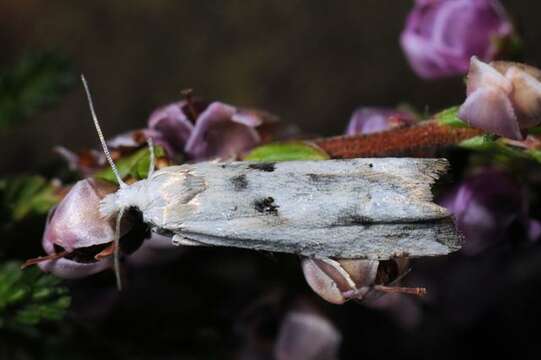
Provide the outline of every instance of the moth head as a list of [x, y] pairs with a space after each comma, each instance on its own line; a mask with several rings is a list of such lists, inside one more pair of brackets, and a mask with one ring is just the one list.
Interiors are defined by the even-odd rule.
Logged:
[[[94, 108], [91, 94], [85, 77], [81, 74], [81, 78], [90, 108], [91, 114], [103, 151], [119, 185], [119, 190], [115, 193], [109, 195], [100, 202], [99, 208], [100, 212], [104, 217], [109, 218], [116, 215], [116, 222], [113, 246], [114, 246], [114, 269], [117, 281], [119, 291], [121, 287], [119, 252], [120, 246], [119, 242], [120, 236], [120, 229], [122, 218], [125, 212], [132, 208], [137, 208], [138, 203], [143, 200], [140, 195], [139, 189], [145, 186], [135, 186], [137, 183], [128, 186], [123, 180], [110, 154]], [[150, 152], [150, 163], [149, 176], [151, 176], [154, 169], [154, 149], [150, 137], [148, 141]]]

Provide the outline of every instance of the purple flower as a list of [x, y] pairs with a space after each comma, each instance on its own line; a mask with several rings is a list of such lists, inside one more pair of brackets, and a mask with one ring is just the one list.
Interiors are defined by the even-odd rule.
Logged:
[[346, 135], [363, 134], [369, 134], [389, 130], [396, 127], [413, 124], [416, 120], [413, 114], [388, 108], [366, 107], [357, 108], [352, 115], [346, 131]]
[[510, 139], [521, 140], [525, 138], [525, 130], [541, 123], [541, 70], [523, 64], [508, 62], [494, 62], [490, 64], [486, 64], [473, 57], [471, 63], [467, 81], [467, 98], [460, 108], [459, 117], [470, 125]]
[[[50, 272], [59, 277], [70, 279], [82, 278], [111, 268], [114, 249], [113, 243], [115, 234], [115, 219], [105, 219], [99, 212], [100, 201], [107, 195], [117, 190], [116, 186], [104, 181], [87, 178], [76, 183], [57, 206], [51, 210], [46, 223], [42, 244], [47, 256], [28, 260], [24, 266], [38, 264], [43, 271]], [[126, 262], [135, 267], [167, 262], [177, 257], [186, 250], [172, 245], [171, 238], [154, 233], [149, 234], [148, 227], [137, 216], [129, 211], [124, 214], [120, 236], [120, 246], [122, 255], [126, 255]]]
[[216, 158], [227, 159], [236, 158], [260, 143], [261, 138], [256, 128], [261, 125], [268, 119], [273, 117], [267, 113], [242, 109], [219, 102], [213, 102], [208, 104], [198, 101], [183, 101], [165, 106], [155, 111], [149, 118], [149, 128], [160, 133], [168, 144], [167, 146], [177, 152], [183, 152], [190, 160], [197, 161]]
[[486, 61], [491, 60], [497, 55], [499, 41], [509, 37], [513, 33], [513, 28], [503, 8], [497, 0], [417, 0], [415, 6], [409, 15], [400, 39], [401, 45], [414, 71], [420, 76], [427, 79], [431, 79], [463, 74], [467, 71], [470, 58], [475, 55]]
[[465, 242], [462, 249], [463, 253], [470, 255], [478, 254], [491, 247], [504, 242], [524, 238], [534, 240], [539, 236], [538, 222], [529, 218], [527, 197], [524, 190], [505, 174], [497, 170], [485, 169], [484, 171], [464, 181], [453, 191], [441, 199], [440, 203], [453, 213], [458, 230], [465, 236]]
[[[211, 159], [235, 159], [261, 143], [270, 141], [276, 136], [288, 135], [278, 123], [278, 118], [267, 112], [250, 109], [239, 108], [219, 102], [208, 103], [194, 99], [188, 101], [181, 101], [170, 104], [157, 109], [149, 116], [147, 128], [134, 130], [121, 134], [107, 141], [109, 147], [114, 157], [120, 157], [146, 145], [147, 139], [151, 138], [155, 144], [163, 147], [169, 159], [184, 157], [191, 161], [199, 161]], [[63, 147], [55, 147], [56, 152], [65, 158], [72, 170], [77, 170], [84, 176], [90, 176], [99, 169], [107, 165], [103, 154], [99, 151], [92, 150], [75, 153]]]

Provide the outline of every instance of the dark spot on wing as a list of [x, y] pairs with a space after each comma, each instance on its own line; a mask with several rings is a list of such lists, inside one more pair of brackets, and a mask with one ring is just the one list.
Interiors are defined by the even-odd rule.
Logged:
[[369, 217], [361, 215], [355, 214], [342, 214], [337, 218], [335, 224], [334, 222], [333, 226], [347, 226], [360, 225], [369, 226], [375, 223], [374, 220]]
[[247, 188], [248, 186], [248, 182], [247, 178], [245, 174], [242, 174], [231, 178], [230, 180], [233, 186], [235, 191], [241, 191]]
[[273, 172], [275, 169], [275, 163], [266, 163], [262, 162], [264, 163], [256, 163], [248, 165], [248, 168], [261, 171], [269, 172]]
[[311, 182], [323, 185], [329, 185], [337, 182], [337, 175], [325, 174], [320, 174], [308, 173], [307, 175], [309, 179]]
[[368, 166], [371, 168], [373, 168], [373, 164], [371, 163], [370, 162]]
[[267, 197], [265, 198], [259, 199], [254, 202], [254, 206], [255, 210], [261, 213], [276, 215], [278, 214], [278, 209], [277, 211], [278, 205], [274, 204], [274, 199], [271, 197]]

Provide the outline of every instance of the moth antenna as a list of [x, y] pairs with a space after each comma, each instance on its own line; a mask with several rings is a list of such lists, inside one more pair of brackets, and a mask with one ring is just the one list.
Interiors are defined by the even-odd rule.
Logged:
[[153, 174], [155, 167], [155, 155], [154, 146], [152, 138], [148, 137], [150, 138], [147, 138], [147, 142], [149, 150], [149, 155], [150, 159], [149, 165], [149, 169], [148, 173], [147, 178], [151, 176]]
[[117, 168], [111, 156], [108, 148], [95, 111], [91, 94], [86, 80], [83, 74], [81, 74], [81, 78], [85, 91], [89, 105], [93, 121], [97, 132], [99, 137], [100, 142], [107, 160], [115, 176], [120, 187], [122, 188], [127, 186], [125, 182], [123, 181]]
[[122, 291], [122, 283], [121, 279], [119, 255], [120, 249], [119, 243], [120, 239], [120, 231], [121, 221], [124, 214], [124, 208], [121, 208], [117, 216], [116, 223], [114, 238], [114, 242], [113, 267], [115, 274], [118, 291]]

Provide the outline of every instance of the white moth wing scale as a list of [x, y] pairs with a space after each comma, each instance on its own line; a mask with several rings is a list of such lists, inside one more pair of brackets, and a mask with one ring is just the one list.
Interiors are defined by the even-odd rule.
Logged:
[[136, 196], [128, 196], [128, 202], [137, 197], [136, 205], [142, 210], [144, 219], [160, 231], [205, 245], [237, 247], [322, 257], [385, 259], [406, 254], [410, 257], [444, 255], [459, 248], [460, 239], [456, 232], [448, 211], [432, 202], [431, 186], [440, 174], [445, 172], [448, 164], [445, 159], [381, 158], [374, 159], [361, 159], [314, 161], [293, 161], [274, 163], [235, 162], [229, 163], [210, 162], [168, 167], [155, 172], [151, 177], [142, 181]]

